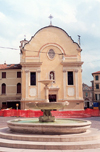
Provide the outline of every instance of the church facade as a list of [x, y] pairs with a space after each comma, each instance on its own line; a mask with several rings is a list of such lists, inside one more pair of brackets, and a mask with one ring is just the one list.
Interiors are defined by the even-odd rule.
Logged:
[[[62, 29], [58, 27], [50, 25], [50, 26], [45, 27], [36, 32], [36, 33], [28, 42], [25, 38], [24, 40], [19, 43], [21, 43], [20, 50], [20, 67], [16, 67], [19, 65], [13, 65], [12, 68], [7, 66], [3, 69], [1, 65], [0, 73], [1, 77], [0, 84], [0, 92], [1, 90], [0, 99], [1, 106], [2, 104], [2, 100], [5, 104], [7, 102], [12, 103], [13, 101], [13, 104], [18, 102], [20, 105], [20, 109], [28, 109], [27, 104], [27, 102], [43, 102], [45, 98], [45, 86], [41, 83], [39, 81], [48, 79], [52, 79], [53, 82], [48, 86], [48, 94], [49, 102], [60, 102], [69, 101], [69, 105], [65, 107], [67, 108], [65, 109], [72, 110], [82, 110], [84, 109], [84, 105], [82, 87], [82, 66], [83, 62], [81, 60], [81, 51], [82, 51], [78, 43], [74, 42], [70, 36]], [[7, 73], [5, 79], [2, 77], [3, 73]], [[15, 76], [18, 72], [20, 73], [20, 77]], [[13, 81], [10, 80], [13, 78]]]
[[22, 90], [21, 105], [21, 109], [27, 109], [27, 102], [43, 102], [45, 98], [45, 89], [44, 85], [39, 82], [40, 80], [51, 79], [53, 80], [53, 84], [52, 82], [48, 87], [49, 94], [48, 99], [49, 97], [49, 102], [60, 102], [69, 101], [69, 105], [65, 108], [72, 110], [78, 109], [81, 110], [84, 108], [83, 96], [82, 87], [82, 67], [81, 67], [83, 63], [81, 60], [81, 49], [79, 45], [73, 41], [71, 37], [62, 29], [58, 27], [54, 26], [51, 25], [43, 28], [38, 31], [37, 32], [31, 39], [30, 41], [21, 41], [21, 45], [20, 48], [21, 52], [20, 59], [20, 63], [22, 67]]

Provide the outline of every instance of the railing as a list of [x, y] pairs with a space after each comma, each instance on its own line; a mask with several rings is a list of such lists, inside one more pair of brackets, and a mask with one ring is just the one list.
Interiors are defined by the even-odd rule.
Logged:
[[[85, 109], [87, 110], [77, 111], [52, 111], [52, 115], [56, 117], [57, 118], [82, 118], [89, 117], [93, 117], [97, 116], [96, 117], [100, 116], [100, 110], [98, 109]], [[0, 110], [0, 116], [5, 117], [38, 117], [43, 115], [43, 112], [39, 110], [35, 111], [36, 110], [23, 110], [7, 109], [3, 109], [5, 110]]]

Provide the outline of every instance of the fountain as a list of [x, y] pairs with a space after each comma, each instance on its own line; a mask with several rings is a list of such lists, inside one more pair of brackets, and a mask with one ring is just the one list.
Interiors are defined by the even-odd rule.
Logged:
[[44, 102], [40, 103], [37, 102], [33, 103], [30, 102], [26, 105], [28, 105], [30, 109], [41, 109], [39, 110], [43, 111], [43, 116], [40, 116], [39, 118], [39, 122], [54, 122], [55, 121], [55, 117], [53, 115], [52, 117], [51, 111], [55, 109], [58, 109], [56, 110], [60, 109], [64, 109], [65, 105], [66, 105], [70, 104], [66, 101], [67, 102], [54, 102], [56, 103], [52, 102], [49, 102], [48, 95], [48, 86], [51, 82], [52, 84], [52, 80], [46, 79], [48, 80], [44, 80], [38, 81], [44, 84], [45, 86], [45, 102], [43, 103]]
[[[3, 142], [0, 143], [0, 146], [20, 148], [31, 149], [52, 150], [72, 150], [76, 149], [77, 150], [82, 149], [86, 149], [98, 147], [99, 149], [100, 145], [99, 139], [100, 137], [100, 131], [97, 130], [93, 128], [90, 128], [91, 122], [89, 121], [77, 119], [57, 119], [56, 120], [54, 116], [52, 116], [51, 111], [54, 109], [58, 109], [56, 110], [63, 109], [66, 105], [70, 104], [66, 101], [67, 102], [49, 102], [48, 97], [48, 85], [53, 81], [51, 80], [41, 80], [43, 81], [39, 81], [45, 85], [45, 102], [34, 102], [36, 103], [31, 102], [27, 103], [30, 109], [41, 109], [43, 112], [43, 116], [40, 116], [38, 120], [38, 118], [27, 118], [23, 119], [19, 118], [14, 120], [11, 120], [7, 122], [8, 126], [7, 128], [4, 128], [0, 130], [0, 137], [3, 138]], [[13, 138], [13, 143], [12, 141]]]
[[90, 128], [91, 122], [89, 121], [74, 119], [56, 119], [56, 121], [54, 116], [52, 116], [51, 111], [55, 109], [59, 110], [60, 109], [64, 109], [65, 106], [69, 104], [68, 101], [62, 102], [49, 102], [48, 97], [48, 85], [53, 81], [49, 79], [45, 79], [47, 80], [42, 80], [38, 82], [45, 84], [45, 102], [31, 102], [27, 103], [27, 107], [28, 105], [30, 109], [41, 109], [39, 110], [43, 111], [43, 116], [40, 116], [38, 121], [36, 118], [28, 119], [17, 119], [12, 121], [8, 121], [7, 124], [11, 131], [24, 133], [46, 134], [64, 134], [81, 133], [86, 132], [87, 129]]

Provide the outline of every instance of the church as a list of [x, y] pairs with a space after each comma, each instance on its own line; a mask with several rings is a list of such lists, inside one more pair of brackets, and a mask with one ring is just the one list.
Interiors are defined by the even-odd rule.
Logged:
[[[52, 79], [52, 83], [48, 85], [48, 96], [49, 102], [60, 102], [69, 101], [69, 105], [65, 107], [68, 110], [83, 110], [84, 108], [84, 104], [82, 88], [82, 66], [83, 62], [81, 60], [81, 53], [82, 49], [81, 49], [79, 44], [73, 41], [73, 39], [62, 29], [56, 26], [51, 25], [44, 27], [37, 31], [34, 36], [33, 35], [29, 41], [25, 39], [19, 42], [21, 43], [20, 48], [20, 63], [19, 67], [17, 64], [16, 68], [0, 68], [0, 72], [1, 74], [5, 72], [5, 73], [10, 71], [9, 78], [12, 70], [12, 74], [14, 70], [15, 70], [20, 73], [20, 79], [17, 79], [17, 82], [14, 82], [15, 78], [12, 83], [14, 83], [17, 89], [13, 89], [14, 85], [12, 84], [12, 89], [10, 85], [9, 92], [11, 88], [16, 95], [16, 92], [21, 94], [19, 96], [19, 100], [14, 99], [14, 95], [12, 99], [12, 97], [11, 93], [9, 94], [10, 98], [9, 97], [9, 102], [17, 102], [18, 101], [20, 105], [20, 109], [28, 109], [27, 104], [27, 102], [43, 102], [45, 98], [45, 86], [38, 81], [49, 79]], [[2, 76], [1, 76], [0, 87], [1, 94], [0, 97], [0, 102], [4, 101], [5, 103], [7, 102], [7, 92], [3, 89], [7, 90], [7, 84], [5, 83], [8, 83], [6, 77], [4, 83], [4, 78], [2, 81]], [[6, 95], [5, 94], [4, 96], [4, 92], [6, 92]], [[6, 87], [3, 86], [6, 85]], [[14, 64], [13, 67], [15, 66]], [[12, 77], [14, 76], [13, 74]]]

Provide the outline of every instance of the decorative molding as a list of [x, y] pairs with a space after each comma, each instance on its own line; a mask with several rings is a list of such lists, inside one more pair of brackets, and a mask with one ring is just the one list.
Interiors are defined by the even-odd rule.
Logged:
[[40, 73], [41, 71], [42, 70], [37, 70], [37, 73]]
[[78, 48], [77, 51], [80, 52], [83, 50], [80, 48]]
[[58, 91], [59, 89], [59, 87], [48, 87], [51, 92], [51, 90]]
[[77, 65], [77, 67], [82, 65], [84, 63], [80, 61], [76, 61], [78, 62], [61, 62], [61, 63], [64, 67], [67, 66], [72, 67], [72, 66], [76, 67]]
[[28, 73], [29, 71], [30, 70], [25, 70], [25, 73]]
[[35, 60], [39, 60], [39, 57], [36, 57], [26, 56], [26, 59]]
[[67, 72], [65, 71], [67, 70], [63, 69], [63, 73]]
[[79, 71], [76, 69], [73, 71], [76, 73]]
[[58, 48], [61, 52], [62, 53], [66, 54], [65, 53], [65, 51], [59, 44], [55, 43], [47, 43], [43, 45], [40, 49], [38, 53], [38, 55], [39, 57], [39, 53], [44, 49], [49, 46], [53, 46]]
[[42, 64], [42, 62], [21, 62], [20, 65], [21, 63], [22, 67], [40, 67]]

